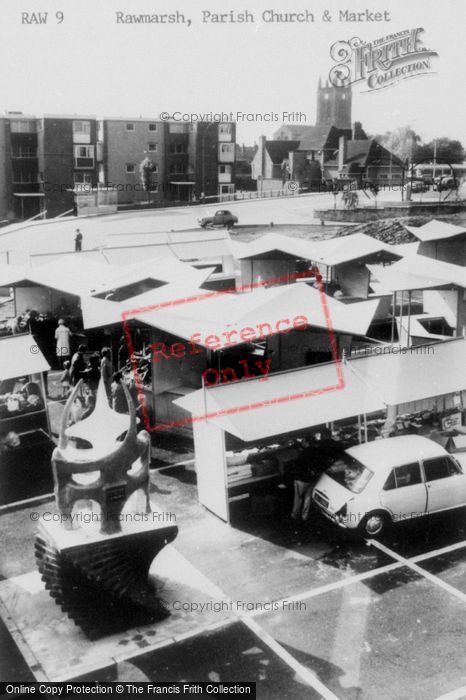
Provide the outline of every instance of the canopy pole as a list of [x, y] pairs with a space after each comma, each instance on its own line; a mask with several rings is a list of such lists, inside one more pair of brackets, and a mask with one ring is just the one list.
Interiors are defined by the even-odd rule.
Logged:
[[412, 292], [410, 289], [408, 292], [408, 311], [407, 332], [407, 346], [409, 347], [411, 346], [410, 335], [410, 331], [411, 311], [411, 298]]
[[400, 311], [399, 316], [399, 344], [401, 345], [402, 341], [403, 327], [403, 312], [404, 294], [404, 290], [402, 290], [401, 293]]
[[394, 291], [392, 297], [392, 313], [391, 334], [391, 342], [393, 345], [394, 341], [395, 322], [396, 308], [396, 295], [397, 295], [396, 291]]
[[358, 436], [359, 444], [361, 444], [362, 440], [362, 431], [361, 420], [361, 416], [362, 415], [358, 414]]
[[367, 422], [367, 416], [364, 412], [363, 418], [364, 422], [364, 442], [368, 442]]

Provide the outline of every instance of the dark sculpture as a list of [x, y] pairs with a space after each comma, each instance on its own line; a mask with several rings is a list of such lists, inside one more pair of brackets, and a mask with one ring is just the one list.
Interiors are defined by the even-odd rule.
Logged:
[[[120, 414], [110, 409], [102, 381], [98, 389], [95, 409], [89, 417], [67, 428], [71, 408], [80, 390], [80, 383], [76, 386], [65, 406], [58, 445], [52, 456], [55, 496], [62, 524], [41, 522], [35, 541], [36, 561], [46, 587], [56, 601], [91, 639], [133, 626], [152, 622], [168, 615], [167, 611], [148, 582], [148, 569], [158, 552], [177, 536], [177, 527], [153, 522], [149, 491], [150, 438], [146, 430], [137, 434], [135, 409], [127, 388], [123, 385], [128, 406], [129, 414]], [[101, 509], [96, 515], [101, 528], [83, 529], [77, 514], [82, 499], [96, 503]], [[128, 500], [136, 491], [143, 494], [143, 512], [128, 511]], [[128, 518], [132, 525], [130, 533], [123, 531], [121, 526]]]

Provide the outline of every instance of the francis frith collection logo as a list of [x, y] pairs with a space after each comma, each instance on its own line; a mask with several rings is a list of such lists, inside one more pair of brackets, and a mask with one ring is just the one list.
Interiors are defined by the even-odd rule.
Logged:
[[356, 37], [346, 41], [340, 41], [333, 44], [330, 50], [330, 57], [337, 63], [330, 69], [329, 80], [334, 87], [346, 87], [364, 80], [369, 91], [378, 90], [394, 85], [397, 81], [432, 73], [431, 59], [438, 56], [437, 52], [427, 48], [423, 44], [421, 36], [424, 32], [423, 27], [405, 30], [368, 42]]

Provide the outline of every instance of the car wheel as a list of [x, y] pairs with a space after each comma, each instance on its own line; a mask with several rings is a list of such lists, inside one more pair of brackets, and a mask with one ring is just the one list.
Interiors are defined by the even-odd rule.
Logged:
[[366, 537], [372, 537], [379, 536], [387, 530], [389, 523], [389, 519], [386, 513], [379, 511], [375, 511], [366, 515], [362, 521], [359, 527], [360, 534]]

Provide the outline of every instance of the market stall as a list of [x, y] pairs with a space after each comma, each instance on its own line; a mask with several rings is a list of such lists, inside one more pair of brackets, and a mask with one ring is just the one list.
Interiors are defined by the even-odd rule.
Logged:
[[37, 346], [32, 335], [26, 334], [1, 338], [0, 343], [0, 505], [52, 492], [53, 483], [50, 459], [54, 446], [51, 436], [44, 381], [44, 375], [50, 368], [47, 362]]
[[420, 434], [444, 444], [449, 450], [466, 449], [463, 437], [465, 433], [466, 376], [463, 370], [466, 358], [466, 338], [457, 338], [422, 348], [422, 352], [395, 352], [396, 347], [390, 352], [346, 360], [342, 365], [330, 363], [270, 375], [266, 382], [257, 378], [201, 389], [175, 402], [186, 414], [193, 426], [199, 502], [229, 523], [231, 516], [231, 504], [240, 497], [250, 497], [268, 482], [283, 480], [283, 462], [292, 462], [301, 437], [319, 430], [323, 424], [331, 425], [333, 437], [344, 449], [352, 443], [382, 438], [398, 434]]

